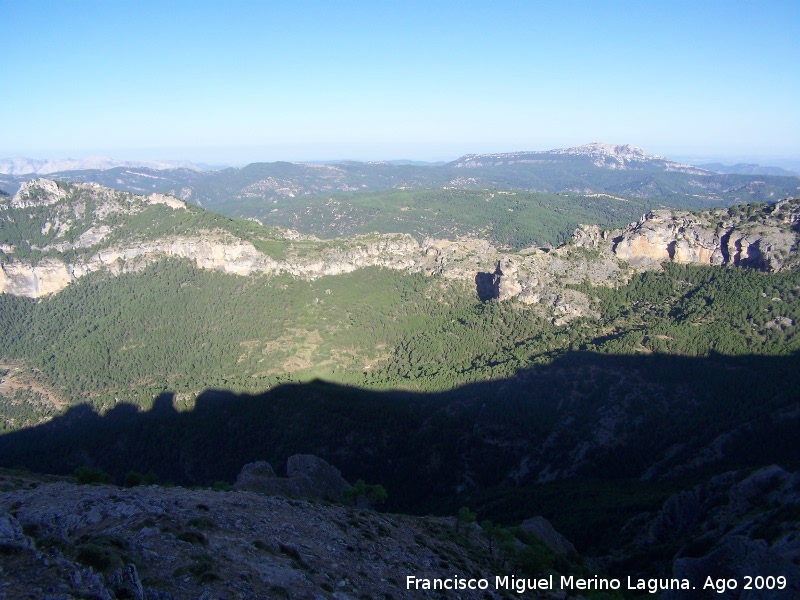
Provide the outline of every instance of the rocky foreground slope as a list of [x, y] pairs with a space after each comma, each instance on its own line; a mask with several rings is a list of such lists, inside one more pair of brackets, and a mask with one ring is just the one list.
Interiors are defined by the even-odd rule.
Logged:
[[[236, 492], [150, 486], [125, 489], [101, 485], [77, 485], [67, 481], [45, 482], [37, 476], [4, 473], [0, 480], [2, 487], [25, 487], [0, 493], [0, 598], [75, 598], [161, 600], [209, 598], [279, 598], [326, 599], [431, 597], [427, 592], [408, 588], [407, 577], [425, 578], [460, 577], [488, 578], [505, 567], [495, 559], [475, 526], [464, 526], [456, 533], [453, 520], [382, 514], [318, 499], [338, 481], [347, 486], [336, 469], [313, 456], [296, 456], [289, 460], [316, 473], [310, 478], [301, 473], [284, 480], [259, 473], [267, 463], [245, 466]], [[533, 529], [544, 532], [548, 542], [565, 544], [544, 519], [539, 519]], [[281, 495], [245, 491], [268, 483], [287, 484]], [[482, 591], [458, 592], [461, 598], [485, 597]]]
[[485, 239], [416, 239], [409, 235], [377, 234], [327, 242], [290, 231], [259, 227], [254, 222], [248, 231], [237, 230], [230, 222], [165, 195], [138, 196], [92, 184], [65, 184], [39, 178], [24, 185], [15, 196], [0, 200], [0, 215], [5, 231], [0, 250], [0, 291], [34, 298], [56, 293], [83, 275], [102, 269], [115, 273], [134, 271], [167, 257], [192, 259], [200, 267], [242, 276], [285, 273], [305, 279], [350, 272], [373, 265], [472, 282], [480, 298], [514, 299], [546, 309], [562, 320], [589, 313], [587, 297], [564, 286], [585, 281], [609, 286], [624, 281], [636, 270], [657, 269], [664, 262], [738, 266], [776, 272], [797, 264], [796, 246], [800, 219], [800, 200], [784, 200], [771, 205], [755, 205], [695, 213], [683, 211], [654, 211], [622, 229], [604, 232], [593, 226], [578, 228], [570, 242], [556, 249], [533, 248], [517, 253], [502, 252]]
[[[79, 485], [59, 478], [4, 471], [0, 477], [0, 513], [0, 598], [175, 600], [205, 598], [283, 598], [347, 600], [357, 598], [487, 598], [518, 597], [524, 590], [538, 598], [583, 598], [574, 580], [617, 582], [622, 597], [659, 597], [672, 600], [718, 597], [707, 582], [732, 581], [741, 589], [756, 575], [773, 583], [747, 593], [719, 596], [777, 600], [796, 598], [800, 590], [798, 531], [799, 477], [773, 465], [748, 475], [731, 471], [669, 498], [656, 513], [644, 513], [628, 521], [619, 538], [634, 538], [610, 556], [578, 559], [575, 548], [542, 517], [529, 518], [514, 532], [539, 548], [539, 563], [518, 560], [529, 546], [512, 537], [514, 549], [488, 546], [489, 538], [475, 525], [462, 524], [457, 531], [453, 519], [391, 515], [319, 500], [313, 485], [304, 489], [305, 498], [242, 490], [267, 482], [287, 482], [262, 472], [265, 464], [245, 466], [236, 491], [147, 486], [126, 489], [105, 485]], [[409, 576], [420, 581], [485, 580], [486, 590], [432, 591], [408, 583]], [[556, 589], [517, 589], [513, 581], [553, 583]], [[561, 557], [558, 569], [543, 567], [541, 550]], [[328, 474], [337, 470], [312, 456], [300, 457], [305, 465], [322, 466]], [[571, 586], [560, 589], [570, 576]]]
[[155, 487], [124, 489], [105, 486], [78, 486], [68, 483], [45, 484], [34, 490], [2, 494], [3, 507], [11, 511], [0, 517], [0, 533], [4, 547], [0, 593], [3, 597], [196, 599], [201, 598], [405, 598], [420, 597], [417, 592], [405, 590], [405, 575], [440, 577], [440, 572], [455, 569], [464, 574], [483, 574], [489, 566], [482, 552], [472, 553], [466, 541], [455, 537], [452, 524], [442, 519], [419, 519], [248, 492], [222, 492]]

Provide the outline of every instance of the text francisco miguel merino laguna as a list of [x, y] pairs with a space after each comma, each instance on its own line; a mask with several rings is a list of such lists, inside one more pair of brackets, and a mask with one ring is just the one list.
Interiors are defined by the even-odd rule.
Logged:
[[[616, 578], [561, 576], [556, 577], [552, 574], [545, 577], [533, 578], [510, 576], [494, 576], [494, 591], [504, 590], [511, 591], [521, 594], [528, 591], [543, 590], [617, 590], [621, 589], [636, 590], [653, 594], [663, 590], [678, 589], [694, 589], [688, 579], [664, 578], [644, 579], [629, 577], [624, 582], [628, 586], [623, 588], [623, 581]], [[491, 579], [464, 578], [457, 575], [446, 578], [424, 578], [408, 575], [406, 581], [406, 590], [489, 590], [492, 583]], [[719, 582], [708, 577], [703, 589], [712, 588], [719, 592]], [[726, 587], [731, 590], [738, 587], [729, 580]]]

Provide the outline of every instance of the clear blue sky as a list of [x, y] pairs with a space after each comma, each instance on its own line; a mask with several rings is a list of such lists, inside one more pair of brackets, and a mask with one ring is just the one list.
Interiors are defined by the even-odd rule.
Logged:
[[450, 159], [469, 152], [540, 150], [592, 142], [629, 143], [666, 156], [800, 158], [800, 1], [582, 2], [559, 1], [481, 2], [320, 2], [82, 1], [0, 0], [0, 156], [56, 158], [103, 155], [126, 159], [183, 159], [214, 162], [339, 159]]

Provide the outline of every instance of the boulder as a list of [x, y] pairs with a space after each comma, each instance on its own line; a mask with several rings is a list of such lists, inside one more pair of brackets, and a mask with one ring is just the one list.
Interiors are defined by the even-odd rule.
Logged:
[[340, 471], [322, 459], [313, 455], [299, 454], [290, 457], [287, 462], [287, 474], [289, 478], [289, 488], [295, 494], [302, 497], [326, 499], [337, 501], [341, 499], [343, 492], [351, 487], [342, 477]]
[[279, 478], [269, 463], [262, 461], [246, 464], [242, 469], [234, 485], [235, 489], [274, 495], [292, 496], [301, 498], [326, 499], [334, 501], [341, 500], [343, 492], [351, 487], [342, 477], [340, 471], [322, 459], [313, 455], [299, 454], [290, 457], [287, 462], [287, 478]]
[[255, 462], [246, 464], [241, 470], [233, 487], [238, 490], [251, 491], [268, 494], [284, 494], [289, 492], [285, 480], [277, 477], [271, 465], [265, 461], [257, 461]]

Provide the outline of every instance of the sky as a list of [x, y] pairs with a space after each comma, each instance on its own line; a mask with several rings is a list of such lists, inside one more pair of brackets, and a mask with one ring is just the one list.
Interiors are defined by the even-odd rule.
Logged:
[[738, 161], [748, 159], [767, 164], [800, 160], [800, 1], [559, 1], [365, 2], [244, 1], [0, 0], [0, 157], [55, 158], [105, 156], [126, 160], [182, 160], [224, 165], [277, 160], [451, 160], [463, 154], [563, 148], [598, 141], [633, 145], [671, 158]]

